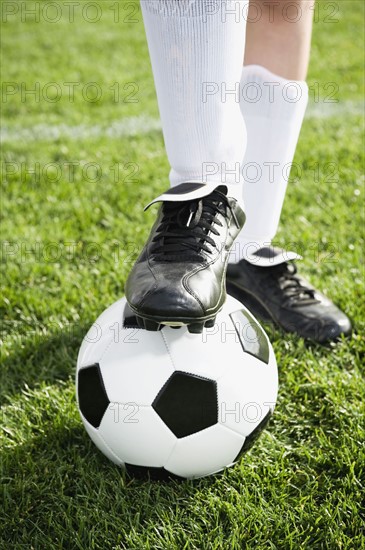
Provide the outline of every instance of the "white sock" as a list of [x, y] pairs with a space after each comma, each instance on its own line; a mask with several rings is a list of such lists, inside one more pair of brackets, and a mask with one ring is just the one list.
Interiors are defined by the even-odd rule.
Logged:
[[167, 154], [171, 166], [170, 181], [173, 186], [185, 182], [226, 183], [235, 188], [238, 197], [242, 200], [242, 182], [240, 169], [246, 146], [246, 130], [240, 111], [239, 94], [244, 51], [246, 18], [243, 11], [248, 1], [186, 0], [142, 0], [141, 4], [154, 77]]
[[262, 66], [250, 65], [243, 68], [241, 83], [241, 109], [247, 129], [247, 147], [242, 168], [244, 180], [243, 189], [246, 217], [246, 222], [232, 250], [230, 261], [235, 262], [243, 258], [250, 261], [254, 252], [265, 246], [269, 246], [276, 233], [285, 196], [288, 178], [304, 116], [308, 100], [308, 85], [303, 81], [289, 81], [272, 73]]

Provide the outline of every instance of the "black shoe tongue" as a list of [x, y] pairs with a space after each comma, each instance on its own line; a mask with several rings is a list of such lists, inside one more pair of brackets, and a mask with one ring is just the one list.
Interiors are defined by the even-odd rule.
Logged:
[[149, 203], [145, 208], [146, 211], [152, 204], [159, 202], [184, 202], [201, 199], [211, 194], [216, 190], [225, 195], [229, 192], [226, 186], [215, 183], [201, 183], [187, 182], [171, 188]]
[[201, 183], [187, 182], [188, 183], [183, 183], [176, 186], [172, 187], [163, 194], [166, 195], [173, 195], [171, 196], [181, 195], [192, 194], [190, 193], [198, 194], [205, 187], [205, 183]]
[[252, 252], [251, 253], [251, 249], [255, 247], [256, 243], [252, 242], [253, 243], [248, 243], [247, 250], [247, 261], [253, 265], [255, 265], [258, 267], [273, 267], [285, 264], [289, 261], [303, 259], [300, 255], [294, 252], [272, 246], [266, 246]]
[[[216, 190], [220, 192], [225, 195], [227, 195], [228, 190], [226, 186], [215, 183], [214, 184], [187, 182], [188, 183], [183, 183], [171, 188], [164, 193], [164, 195], [171, 196], [184, 196], [189, 195], [189, 199], [193, 200], [192, 194], [196, 198], [201, 198], [212, 192], [212, 190]], [[207, 194], [206, 190], [210, 190]]]

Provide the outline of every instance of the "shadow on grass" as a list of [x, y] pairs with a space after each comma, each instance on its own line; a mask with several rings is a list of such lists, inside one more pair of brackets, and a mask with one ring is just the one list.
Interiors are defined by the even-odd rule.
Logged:
[[214, 485], [216, 477], [193, 481], [174, 481], [164, 482], [136, 479], [125, 474], [124, 470], [108, 461], [95, 447], [88, 437], [80, 421], [67, 419], [67, 424], [60, 426], [50, 423], [46, 428], [45, 435], [37, 435], [24, 444], [3, 450], [2, 459], [2, 472], [5, 521], [3, 539], [4, 543], [34, 544], [34, 548], [41, 547], [86, 548], [103, 547], [102, 536], [106, 535], [109, 546], [111, 540], [121, 543], [128, 539], [131, 531], [140, 533], [143, 537], [144, 530], [160, 524], [164, 516], [168, 517], [180, 503], [194, 502], [194, 495], [205, 487]]
[[[2, 469], [5, 522], [3, 535], [4, 547], [65, 548], [110, 548], [112, 540], [114, 547], [131, 548], [130, 541], [148, 540], [149, 534], [154, 533], [164, 524], [183, 525], [187, 514], [193, 513], [197, 498], [204, 503], [207, 494], [221, 495], [234, 478], [239, 478], [238, 470], [232, 469], [219, 476], [192, 481], [150, 481], [129, 477], [124, 471], [107, 460], [95, 447], [86, 433], [78, 416], [76, 405], [64, 412], [53, 407], [40, 428], [42, 432], [34, 431], [21, 444], [4, 449], [2, 453]], [[346, 465], [338, 464], [330, 454], [319, 459], [316, 453], [319, 446], [317, 430], [325, 433], [331, 448], [335, 449], [339, 429], [346, 433], [351, 427], [339, 424], [338, 412], [326, 398], [327, 388], [317, 382], [298, 389], [294, 401], [289, 401], [289, 410], [278, 416], [270, 430], [275, 440], [273, 457], [283, 445], [290, 459], [305, 470], [311, 462], [317, 473], [329, 474], [334, 467], [333, 477], [339, 479], [346, 474]], [[74, 375], [79, 346], [90, 325], [87, 321], [69, 334], [60, 333], [38, 339], [26, 341], [19, 351], [6, 358], [3, 393], [9, 396], [21, 390], [26, 383], [30, 388], [43, 381], [50, 385]], [[269, 337], [287, 363], [278, 364], [283, 369], [282, 385], [294, 375], [290, 368], [292, 360], [299, 357], [305, 366], [305, 353], [312, 360], [331, 356], [333, 349], [315, 345], [309, 347], [302, 339], [269, 330]], [[309, 400], [311, 407], [300, 407]], [[299, 440], [304, 450], [298, 447]]]
[[49, 335], [36, 334], [25, 338], [20, 337], [19, 345], [14, 345], [13, 350], [2, 362], [2, 380], [0, 396], [1, 402], [27, 387], [33, 388], [36, 384], [43, 382], [51, 384], [59, 380], [66, 380], [75, 373], [78, 352], [84, 337], [92, 323], [86, 322], [81, 325], [76, 325], [70, 330]]

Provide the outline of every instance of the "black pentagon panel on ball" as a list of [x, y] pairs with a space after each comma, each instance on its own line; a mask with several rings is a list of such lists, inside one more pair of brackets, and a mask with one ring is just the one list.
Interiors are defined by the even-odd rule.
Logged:
[[162, 467], [148, 467], [136, 465], [125, 463], [126, 470], [129, 475], [139, 479], [143, 479], [145, 480], [150, 479], [156, 481], [168, 481], [172, 480], [181, 481], [185, 481], [185, 478], [172, 473]]
[[270, 350], [267, 337], [262, 328], [247, 310], [239, 310], [230, 314], [230, 317], [233, 323], [243, 349], [247, 353], [257, 358], [267, 364], [269, 363]]
[[80, 411], [85, 418], [93, 427], [97, 428], [99, 427], [105, 412], [110, 403], [107, 395], [101, 373], [99, 363], [80, 369], [78, 373], [78, 398]]
[[249, 436], [246, 437], [242, 446], [239, 452], [233, 462], [238, 461], [244, 453], [248, 451], [254, 444], [268, 424], [270, 419], [272, 415], [272, 411], [270, 409], [265, 416]]
[[181, 371], [175, 371], [160, 390], [152, 405], [156, 412], [177, 438], [182, 438], [214, 425], [218, 422], [218, 410], [217, 387], [216, 381]]

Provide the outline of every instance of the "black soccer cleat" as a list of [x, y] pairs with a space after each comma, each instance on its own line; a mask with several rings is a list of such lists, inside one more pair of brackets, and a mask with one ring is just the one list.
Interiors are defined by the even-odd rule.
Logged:
[[304, 338], [321, 343], [337, 340], [342, 335], [348, 335], [351, 331], [351, 323], [347, 316], [327, 298], [313, 287], [303, 278], [297, 275], [297, 268], [293, 262], [285, 262], [269, 267], [261, 267], [242, 260], [236, 264], [229, 264], [227, 271], [227, 292], [249, 308], [255, 316], [263, 320], [273, 321], [287, 332], [293, 332]]
[[184, 183], [166, 192], [153, 202], [162, 201], [157, 220], [152, 228], [148, 241], [130, 273], [126, 285], [126, 298], [140, 325], [148, 330], [159, 330], [161, 325], [180, 326], [187, 325], [190, 332], [201, 333], [204, 327], [214, 326], [215, 317], [222, 307], [226, 298], [225, 277], [229, 253], [234, 241], [244, 224], [246, 216], [235, 199], [227, 196], [228, 191], [226, 186], [214, 184]]

